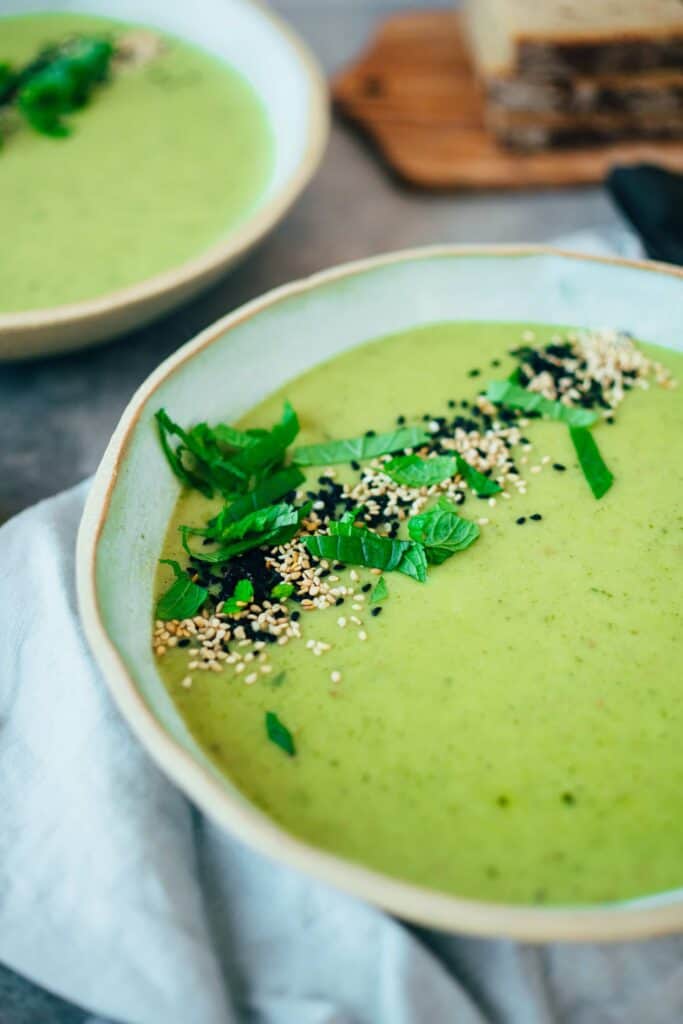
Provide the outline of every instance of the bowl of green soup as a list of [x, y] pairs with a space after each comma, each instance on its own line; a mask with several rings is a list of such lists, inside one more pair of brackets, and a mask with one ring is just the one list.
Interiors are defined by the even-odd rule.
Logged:
[[204, 288], [246, 254], [284, 215], [318, 166], [328, 131], [327, 93], [322, 73], [306, 47], [266, 8], [249, 0], [199, 0], [193, 5], [163, 3], [159, 0], [85, 0], [76, 4], [7, 0], [0, 6], [0, 166], [3, 230], [10, 241], [0, 272], [0, 358], [24, 358], [86, 346], [142, 324]]
[[678, 930], [683, 923], [681, 612], [683, 472], [678, 442], [683, 428], [683, 273], [669, 266], [582, 257], [546, 248], [440, 248], [400, 253], [342, 267], [272, 292], [222, 319], [164, 362], [133, 397], [109, 445], [88, 498], [77, 549], [82, 620], [94, 656], [131, 728], [161, 767], [206, 812], [256, 849], [414, 921], [441, 928], [530, 940], [623, 939]]

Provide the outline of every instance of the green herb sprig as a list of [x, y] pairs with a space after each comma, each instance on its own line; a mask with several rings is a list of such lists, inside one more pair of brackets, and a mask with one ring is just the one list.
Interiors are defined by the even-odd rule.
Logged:
[[227, 498], [249, 494], [251, 487], [257, 494], [248, 500], [257, 507], [273, 499], [270, 495], [269, 486], [284, 487], [283, 494], [297, 486], [302, 478], [293, 469], [287, 478], [264, 483], [283, 463], [287, 449], [299, 433], [298, 417], [289, 402], [285, 402], [281, 421], [268, 430], [256, 429], [242, 431], [223, 423], [212, 427], [205, 423], [200, 423], [186, 431], [173, 421], [163, 407], [155, 414], [162, 447], [173, 472], [185, 486], [196, 489], [211, 499], [216, 492]]
[[88, 104], [94, 91], [108, 79], [115, 49], [112, 40], [103, 37], [75, 36], [59, 44], [46, 47], [28, 63], [17, 69], [5, 63], [0, 64], [0, 109], [15, 108], [28, 125], [38, 133], [53, 137], [69, 136], [71, 129], [65, 117]]
[[479, 526], [474, 522], [459, 516], [456, 505], [443, 496], [434, 507], [423, 513], [412, 517], [407, 524], [410, 537], [424, 548], [427, 560], [430, 564], [439, 565], [456, 553], [469, 547], [480, 535]]
[[184, 619], [194, 617], [208, 598], [208, 590], [192, 581], [176, 560], [162, 559], [160, 564], [167, 564], [172, 568], [176, 578], [169, 588], [160, 598], [157, 604], [155, 614], [156, 618], [166, 621], [176, 619]]
[[439, 455], [426, 459], [416, 455], [398, 456], [383, 465], [383, 471], [399, 484], [416, 488], [433, 486], [453, 477], [459, 473], [470, 487], [479, 494], [488, 496], [501, 492], [501, 486], [494, 480], [479, 472], [459, 452], [452, 455]]
[[359, 437], [299, 447], [294, 453], [294, 462], [299, 466], [331, 465], [371, 459], [425, 443], [430, 440], [431, 435], [420, 427], [402, 427], [390, 433], [380, 434], [367, 434]]

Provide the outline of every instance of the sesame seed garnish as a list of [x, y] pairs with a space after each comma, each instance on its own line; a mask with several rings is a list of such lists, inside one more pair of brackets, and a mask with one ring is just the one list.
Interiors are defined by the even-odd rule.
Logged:
[[522, 516], [519, 516], [515, 521], [517, 525], [523, 525], [526, 521], [526, 517]]
[[363, 630], [362, 630], [358, 632], [358, 639], [361, 641], [366, 641], [367, 639], [367, 633]]
[[340, 683], [342, 679], [342, 674], [336, 670], [331, 672], [330, 677], [331, 681], [336, 684]]
[[535, 514], [531, 514], [529, 518], [534, 521], [538, 521], [542, 520], [543, 516], [539, 513], [533, 513]]
[[379, 616], [382, 611], [383, 610], [381, 606], [376, 606], [378, 607], [374, 607], [371, 611], [371, 616], [375, 617]]
[[552, 468], [559, 472], [563, 472], [566, 471], [566, 466], [560, 463], [553, 463], [553, 464]]

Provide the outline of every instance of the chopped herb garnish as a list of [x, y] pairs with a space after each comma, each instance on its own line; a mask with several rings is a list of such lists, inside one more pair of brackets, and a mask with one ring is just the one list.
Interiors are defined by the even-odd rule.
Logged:
[[285, 600], [291, 596], [295, 590], [293, 583], [282, 582], [274, 586], [271, 591], [271, 596], [277, 600]]
[[254, 588], [252, 582], [247, 579], [242, 579], [236, 585], [232, 597], [228, 598], [224, 603], [223, 608], [223, 612], [229, 615], [236, 615], [243, 611], [254, 599]]
[[479, 471], [473, 466], [460, 454], [456, 455], [458, 471], [470, 488], [478, 494], [485, 496], [490, 496], [501, 492], [502, 488], [497, 482]]
[[597, 445], [591, 432], [584, 427], [570, 427], [570, 435], [582, 470], [595, 498], [600, 499], [611, 488], [614, 478], [603, 460]]
[[383, 465], [382, 469], [387, 475], [398, 484], [416, 488], [433, 486], [453, 477], [459, 469], [456, 456], [440, 455], [427, 459], [422, 458], [418, 455], [397, 456]]
[[352, 534], [336, 534], [307, 536], [303, 538], [303, 542], [312, 555], [346, 564], [358, 565], [390, 571], [399, 571], [422, 582], [426, 579], [426, 559], [418, 544], [382, 536], [368, 529], [354, 528]]
[[[182, 428], [170, 418], [163, 408], [156, 415], [162, 447], [172, 470], [184, 485], [198, 490], [210, 498], [216, 491], [226, 497], [246, 494], [253, 483], [255, 492], [269, 474], [274, 472], [283, 462], [287, 447], [293, 442], [299, 430], [298, 418], [290, 404], [285, 401], [282, 420], [269, 431], [260, 429], [240, 431], [225, 424], [210, 427], [203, 422], [187, 430]], [[177, 437], [179, 442], [174, 448], [171, 437]]]
[[[222, 523], [202, 529], [185, 526], [180, 527], [183, 545], [188, 554], [194, 559], [211, 564], [218, 564], [229, 560], [237, 555], [263, 545], [277, 546], [286, 543], [295, 536], [302, 520], [310, 512], [311, 506], [310, 502], [300, 509], [288, 504], [279, 504], [256, 510], [236, 522]], [[218, 548], [212, 551], [204, 549], [194, 551], [189, 545], [190, 536], [200, 536], [220, 544]]]
[[370, 594], [370, 604], [377, 604], [387, 599], [389, 595], [388, 587], [384, 576], [380, 576]]
[[366, 435], [352, 439], [338, 440], [301, 447], [295, 450], [293, 460], [296, 464], [305, 466], [314, 465], [330, 465], [370, 459], [422, 444], [430, 440], [431, 435], [419, 427], [403, 427], [390, 433]]
[[286, 673], [283, 669], [269, 680], [271, 687], [278, 688], [283, 685], [286, 679]]
[[108, 38], [75, 36], [60, 44], [44, 48], [28, 63], [16, 70], [6, 63], [0, 64], [0, 110], [4, 107], [14, 107], [35, 131], [48, 136], [65, 137], [71, 132], [65, 116], [85, 106], [96, 88], [107, 79], [114, 50], [112, 42]]
[[225, 522], [235, 522], [251, 512], [265, 507], [296, 490], [305, 479], [304, 474], [295, 467], [289, 467], [276, 473], [265, 480], [244, 496], [238, 498], [222, 511], [212, 523], [217, 522], [219, 517], [223, 516]]
[[194, 617], [208, 598], [208, 590], [194, 583], [182, 569], [177, 561], [162, 558], [161, 564], [167, 564], [172, 568], [176, 578], [169, 588], [160, 598], [156, 607], [155, 617], [164, 621], [177, 619], [179, 620]]
[[417, 455], [399, 456], [384, 464], [383, 471], [399, 484], [416, 488], [433, 486], [453, 477], [459, 473], [470, 487], [478, 493], [487, 496], [501, 492], [500, 485], [474, 468], [461, 454], [457, 453], [453, 455], [438, 455], [425, 460]]
[[569, 406], [561, 402], [551, 400], [536, 392], [532, 392], [509, 381], [499, 381], [490, 382], [485, 397], [491, 402], [522, 410], [526, 412], [536, 412], [555, 420], [565, 423], [571, 426], [584, 427], [589, 426], [596, 421], [597, 415], [589, 409]]
[[459, 516], [455, 505], [446, 498], [441, 498], [437, 504], [427, 512], [412, 517], [408, 523], [409, 536], [424, 547], [427, 559], [432, 564], [440, 564], [457, 552], [468, 548], [480, 535], [479, 526], [474, 522]]
[[266, 712], [265, 717], [266, 732], [271, 742], [278, 746], [287, 754], [292, 757], [296, 754], [294, 740], [290, 731], [279, 719], [276, 713], [272, 712]]

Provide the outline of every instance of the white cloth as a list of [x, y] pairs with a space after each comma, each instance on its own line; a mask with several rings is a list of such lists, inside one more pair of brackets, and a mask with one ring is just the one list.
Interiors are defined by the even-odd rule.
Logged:
[[24, 512], [0, 529], [0, 961], [41, 985], [102, 1016], [131, 1024], [231, 1024], [240, 1020], [277, 1024], [482, 1024], [487, 1021], [533, 1024], [564, 1021], [574, 1024], [666, 1024], [683, 1019], [683, 938], [618, 947], [530, 948], [509, 943], [451, 937], [411, 930], [383, 913], [252, 853], [199, 814], [151, 763], [118, 714], [86, 648], [77, 617], [74, 588], [74, 545], [87, 483]]

